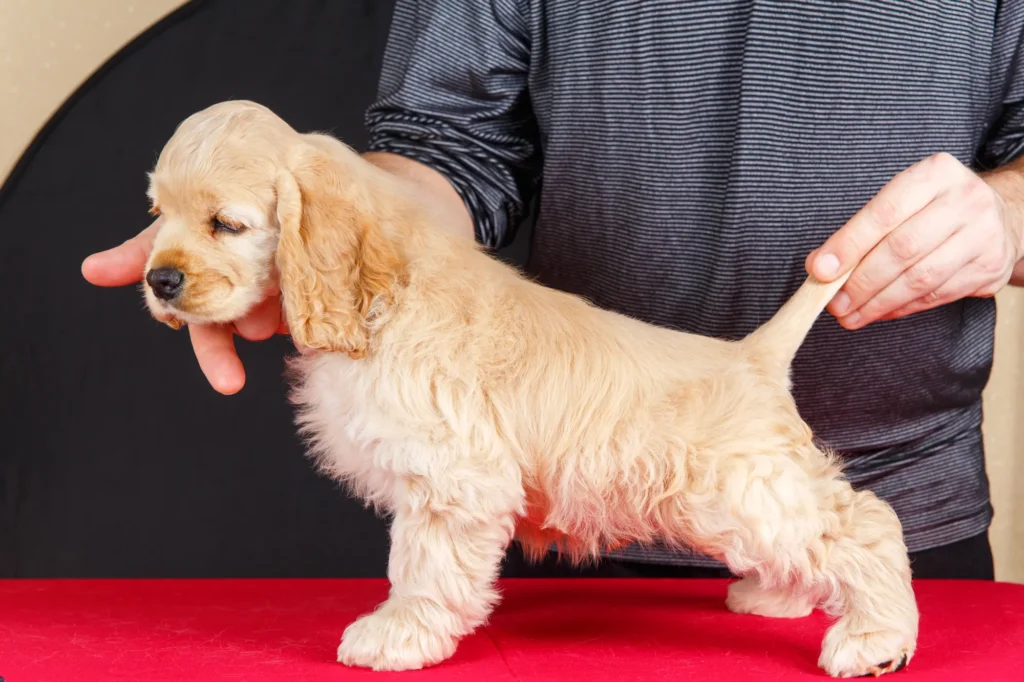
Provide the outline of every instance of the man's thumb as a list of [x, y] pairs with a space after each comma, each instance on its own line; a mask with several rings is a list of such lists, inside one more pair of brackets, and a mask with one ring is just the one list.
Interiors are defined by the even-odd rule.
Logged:
[[84, 278], [93, 285], [108, 287], [124, 286], [137, 283], [141, 280], [146, 261], [152, 249], [160, 224], [159, 219], [137, 235], [119, 246], [108, 250], [92, 254], [83, 261], [81, 269]]

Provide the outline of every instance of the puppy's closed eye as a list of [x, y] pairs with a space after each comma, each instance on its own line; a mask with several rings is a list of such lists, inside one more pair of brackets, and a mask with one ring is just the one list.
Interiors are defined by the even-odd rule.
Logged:
[[219, 216], [215, 216], [212, 220], [213, 230], [217, 232], [236, 234], [244, 230], [245, 226], [231, 222], [230, 222]]

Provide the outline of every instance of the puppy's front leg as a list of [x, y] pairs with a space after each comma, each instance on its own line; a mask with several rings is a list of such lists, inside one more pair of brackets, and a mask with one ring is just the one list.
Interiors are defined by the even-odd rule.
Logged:
[[391, 584], [390, 597], [373, 612], [358, 619], [345, 630], [337, 659], [346, 665], [393, 671], [417, 669], [441, 662], [454, 654], [458, 640], [486, 620], [498, 599], [495, 584], [504, 553], [514, 531], [514, 494], [503, 484], [475, 486], [471, 475], [461, 481], [456, 473], [443, 489], [422, 478], [404, 480], [399, 494], [391, 530], [392, 543], [388, 573]]

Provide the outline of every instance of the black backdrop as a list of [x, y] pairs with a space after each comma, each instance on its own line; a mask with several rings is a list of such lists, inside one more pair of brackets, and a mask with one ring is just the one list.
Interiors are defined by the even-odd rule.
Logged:
[[[147, 317], [136, 288], [107, 290], [92, 287], [80, 277], [80, 262], [90, 252], [118, 244], [148, 224], [145, 174], [177, 124], [193, 112], [227, 98], [252, 99], [268, 105], [299, 130], [329, 130], [360, 150], [366, 142], [362, 113], [373, 98], [392, 11], [392, 0], [195, 0], [163, 20], [111, 59], [67, 101], [34, 141], [0, 192], [0, 577], [381, 576], [386, 572], [387, 526], [311, 468], [293, 428], [282, 376], [284, 356], [292, 350], [286, 339], [237, 344], [248, 374], [246, 388], [234, 397], [219, 396], [204, 382], [185, 332], [175, 333]], [[526, 230], [504, 258], [520, 261], [528, 239]]]

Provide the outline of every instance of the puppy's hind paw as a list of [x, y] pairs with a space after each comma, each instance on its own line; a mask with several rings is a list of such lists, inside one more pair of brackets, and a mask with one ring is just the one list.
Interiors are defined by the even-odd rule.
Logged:
[[872, 666], [870, 670], [860, 677], [877, 677], [884, 674], [898, 672], [904, 669], [909, 661], [908, 653], [903, 653], [898, 661], [888, 661], [876, 666]]
[[901, 671], [908, 665], [913, 655], [913, 643], [906, 641], [902, 635], [893, 631], [881, 631], [864, 634], [849, 634], [841, 621], [826, 634], [819, 666], [834, 678], [876, 677]]

